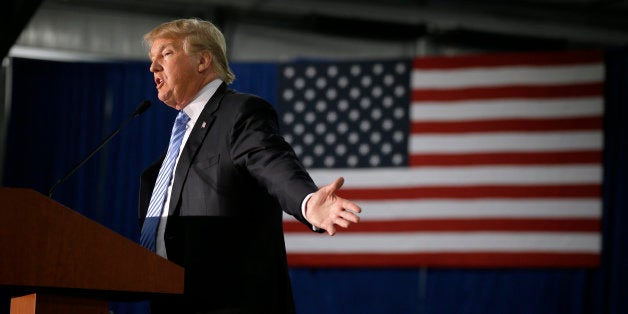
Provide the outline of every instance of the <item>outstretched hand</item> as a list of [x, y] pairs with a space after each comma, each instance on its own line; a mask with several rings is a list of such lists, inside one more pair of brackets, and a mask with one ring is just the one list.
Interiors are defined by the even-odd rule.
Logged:
[[336, 232], [336, 225], [347, 229], [351, 224], [360, 222], [357, 214], [361, 212], [361, 208], [355, 203], [340, 197], [335, 194], [340, 189], [344, 182], [344, 178], [340, 177], [332, 183], [321, 188], [313, 194], [306, 204], [306, 219], [316, 227], [326, 230], [328, 234], [333, 236]]

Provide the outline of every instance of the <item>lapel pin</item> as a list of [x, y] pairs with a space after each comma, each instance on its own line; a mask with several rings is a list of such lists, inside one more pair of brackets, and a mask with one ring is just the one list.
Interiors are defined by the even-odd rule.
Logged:
[[207, 122], [203, 121], [201, 127], [201, 128], [205, 128], [206, 127], [206, 123]]

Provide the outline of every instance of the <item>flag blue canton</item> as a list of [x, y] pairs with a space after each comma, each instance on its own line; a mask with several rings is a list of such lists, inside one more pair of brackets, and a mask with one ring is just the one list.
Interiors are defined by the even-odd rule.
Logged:
[[387, 61], [359, 62], [301, 62], [285, 64], [280, 67], [279, 80], [279, 103], [280, 121], [285, 139], [290, 143], [305, 166], [310, 168], [402, 167], [408, 165], [408, 140], [410, 91], [409, 82], [412, 68], [409, 60], [389, 60]]

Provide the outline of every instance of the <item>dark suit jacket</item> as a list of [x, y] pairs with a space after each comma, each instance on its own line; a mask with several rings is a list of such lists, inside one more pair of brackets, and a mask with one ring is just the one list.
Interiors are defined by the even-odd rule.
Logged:
[[[168, 259], [185, 268], [185, 300], [179, 301], [203, 310], [223, 309], [246, 313], [293, 313], [294, 308], [288, 273], [282, 227], [282, 209], [286, 211], [311, 228], [301, 213], [301, 203], [306, 195], [318, 189], [290, 147], [279, 134], [277, 116], [271, 105], [257, 96], [233, 92], [223, 83], [206, 105], [193, 128], [181, 154], [174, 178], [165, 237]], [[161, 160], [151, 166], [142, 174], [140, 192], [140, 225], [145, 217], [153, 187], [162, 161]]]

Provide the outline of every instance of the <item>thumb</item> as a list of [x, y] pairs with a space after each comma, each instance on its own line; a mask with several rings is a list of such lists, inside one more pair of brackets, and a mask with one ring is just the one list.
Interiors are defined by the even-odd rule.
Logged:
[[338, 190], [343, 186], [344, 182], [344, 178], [342, 177], [338, 177], [330, 186], [330, 192], [333, 193]]

